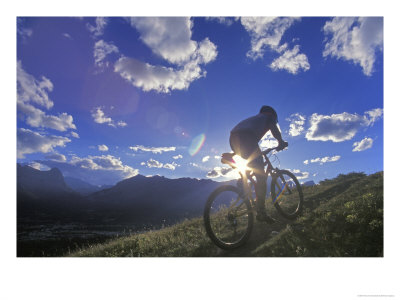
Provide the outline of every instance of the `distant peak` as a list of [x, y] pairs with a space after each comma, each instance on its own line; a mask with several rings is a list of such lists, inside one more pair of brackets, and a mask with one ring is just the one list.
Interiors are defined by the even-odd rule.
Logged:
[[44, 172], [48, 172], [50, 174], [58, 175], [62, 175], [62, 173], [58, 168], [54, 167], [52, 168], [51, 169], [47, 171], [42, 171]]

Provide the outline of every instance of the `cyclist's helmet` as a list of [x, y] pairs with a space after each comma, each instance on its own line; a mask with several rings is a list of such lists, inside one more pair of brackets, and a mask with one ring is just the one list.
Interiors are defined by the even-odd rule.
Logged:
[[278, 123], [278, 117], [276, 112], [271, 106], [267, 106], [266, 105], [262, 106], [259, 113], [271, 113], [274, 117], [276, 119], [276, 123]]

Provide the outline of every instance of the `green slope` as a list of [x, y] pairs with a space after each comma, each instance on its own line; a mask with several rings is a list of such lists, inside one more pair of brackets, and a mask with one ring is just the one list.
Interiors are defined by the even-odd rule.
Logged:
[[352, 173], [345, 175], [340, 175], [334, 179], [325, 181], [316, 186], [304, 188], [305, 202], [305, 210], [302, 217], [294, 221], [287, 221], [279, 216], [271, 204], [267, 204], [268, 210], [278, 222], [273, 225], [268, 225], [256, 223], [251, 238], [243, 247], [230, 251], [224, 251], [213, 245], [207, 236], [204, 227], [202, 218], [187, 220], [179, 224], [163, 229], [116, 239], [107, 243], [94, 245], [69, 254], [73, 256], [119, 257], [131, 256], [136, 257], [210, 257], [228, 256], [239, 257], [258, 256], [273, 257], [277, 256], [286, 257], [306, 256], [311, 257], [343, 256], [358, 257], [378, 257], [383, 256], [383, 171], [375, 174], [367, 176], [361, 173]]

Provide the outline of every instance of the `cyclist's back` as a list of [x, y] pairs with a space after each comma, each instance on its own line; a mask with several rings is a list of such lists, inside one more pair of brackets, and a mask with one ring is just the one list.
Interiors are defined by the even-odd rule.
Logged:
[[239, 123], [232, 129], [231, 133], [235, 134], [243, 132], [252, 134], [257, 139], [257, 143], [265, 134], [265, 133], [271, 129], [271, 127], [275, 121], [275, 119], [272, 114], [268, 115], [263, 113], [260, 113], [256, 115], [248, 118], [244, 120]]

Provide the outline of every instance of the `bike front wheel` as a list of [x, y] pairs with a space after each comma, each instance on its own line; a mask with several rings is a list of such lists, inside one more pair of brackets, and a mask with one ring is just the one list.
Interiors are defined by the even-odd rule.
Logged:
[[204, 215], [204, 220], [206, 231], [211, 240], [220, 248], [229, 250], [243, 245], [249, 239], [253, 225], [253, 214], [250, 203], [247, 199], [245, 199], [238, 188], [234, 186], [224, 185], [213, 191], [209, 197], [205, 206]]
[[302, 213], [303, 205], [303, 195], [302, 188], [300, 184], [295, 175], [290, 172], [286, 170], [279, 170], [272, 179], [271, 184], [271, 194], [274, 205], [278, 212], [284, 217], [288, 219], [294, 219]]

